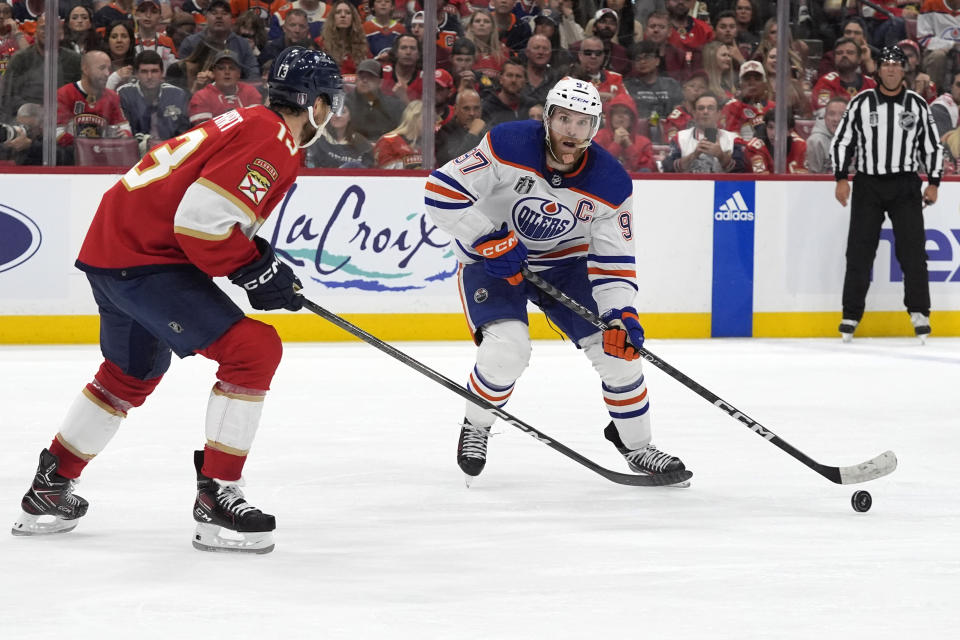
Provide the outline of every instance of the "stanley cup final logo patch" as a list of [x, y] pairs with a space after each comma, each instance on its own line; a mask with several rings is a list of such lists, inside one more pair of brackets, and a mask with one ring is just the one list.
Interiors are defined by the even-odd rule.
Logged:
[[255, 205], [259, 204], [277, 178], [278, 174], [274, 167], [268, 162], [257, 157], [254, 161], [246, 165], [247, 172], [238, 187], [239, 191], [251, 200]]

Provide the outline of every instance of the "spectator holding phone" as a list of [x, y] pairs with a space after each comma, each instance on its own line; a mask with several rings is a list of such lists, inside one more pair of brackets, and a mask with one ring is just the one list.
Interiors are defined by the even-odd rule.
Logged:
[[718, 129], [719, 115], [719, 102], [715, 95], [707, 92], [698, 97], [694, 104], [694, 127], [680, 131], [670, 144], [670, 151], [663, 163], [663, 172], [690, 173], [739, 173], [744, 171], [745, 165], [744, 147], [733, 132]]

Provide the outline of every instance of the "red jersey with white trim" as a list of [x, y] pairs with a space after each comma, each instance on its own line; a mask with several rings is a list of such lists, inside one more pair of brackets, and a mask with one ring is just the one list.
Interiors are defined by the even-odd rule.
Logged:
[[[750, 166], [753, 173], [758, 174], [769, 174], [774, 172], [774, 163], [771, 153], [762, 139], [756, 137], [745, 144], [745, 153], [747, 162]], [[806, 141], [794, 132], [791, 132], [786, 160], [787, 166], [787, 172], [791, 174], [808, 173], [805, 165], [806, 149]]]
[[75, 136], [99, 138], [106, 137], [108, 126], [114, 126], [119, 137], [128, 137], [132, 135], [130, 126], [122, 110], [118, 94], [106, 88], [99, 98], [91, 104], [89, 95], [83, 90], [79, 81], [60, 87], [57, 92], [58, 107], [57, 128], [57, 143], [63, 147], [72, 144]]
[[668, 44], [678, 49], [685, 51], [698, 51], [702, 49], [704, 45], [714, 39], [714, 32], [712, 27], [706, 22], [689, 16], [686, 21], [686, 28], [680, 29], [672, 26], [667, 40]]
[[669, 141], [676, 136], [678, 132], [689, 128], [690, 124], [693, 120], [693, 116], [686, 109], [685, 105], [681, 104], [670, 113], [665, 120], [663, 125], [664, 139]]
[[373, 148], [374, 159], [377, 167], [383, 169], [420, 169], [423, 164], [422, 151], [411, 146], [404, 137], [398, 134], [385, 134], [376, 143]]
[[77, 264], [84, 271], [109, 272], [141, 267], [143, 273], [175, 265], [192, 264], [211, 276], [225, 276], [260, 257], [252, 238], [295, 180], [302, 158], [289, 129], [280, 116], [260, 105], [226, 113], [153, 149], [105, 194], [82, 245]]
[[226, 95], [214, 84], [209, 84], [195, 93], [189, 102], [189, 115], [191, 124], [195, 125], [234, 109], [262, 104], [263, 99], [259, 91], [251, 85], [238, 81], [236, 91], [233, 95]]
[[877, 84], [873, 79], [863, 74], [857, 74], [858, 81], [851, 84], [845, 83], [837, 72], [831, 72], [820, 77], [815, 84], [811, 93], [812, 110], [816, 111], [824, 109], [831, 98], [838, 97], [851, 98], [862, 90], [875, 88]]
[[756, 127], [763, 125], [763, 116], [766, 112], [775, 109], [775, 101], [767, 101], [763, 103], [746, 103], [740, 100], [731, 100], [721, 109], [720, 128], [736, 133], [745, 140], [749, 140], [754, 137]]
[[495, 230], [505, 223], [528, 249], [528, 265], [535, 272], [585, 259], [593, 294], [601, 312], [633, 305], [637, 290], [633, 219], [632, 182], [618, 161], [594, 141], [588, 148], [579, 167], [570, 173], [559, 173], [547, 167], [544, 124], [538, 121], [524, 120], [502, 124], [493, 128], [476, 148], [432, 172], [425, 187], [425, 206], [434, 223], [455, 239], [454, 248], [460, 263], [474, 263], [482, 259], [472, 245], [478, 238]]

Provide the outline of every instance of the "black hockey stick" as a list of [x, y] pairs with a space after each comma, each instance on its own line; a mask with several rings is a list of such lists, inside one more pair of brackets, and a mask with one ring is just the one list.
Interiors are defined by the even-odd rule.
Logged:
[[662, 486], [680, 483], [689, 480], [693, 474], [687, 470], [671, 473], [646, 476], [615, 472], [602, 467], [547, 435], [482, 398], [475, 395], [460, 385], [346, 320], [304, 297], [303, 302], [304, 307], [325, 319], [419, 372], [469, 401], [490, 412], [499, 418], [526, 433], [535, 439], [609, 480], [622, 485], [643, 486]]
[[[666, 373], [762, 437], [832, 482], [839, 484], [857, 484], [887, 475], [897, 468], [897, 459], [893, 451], [887, 451], [858, 465], [843, 467], [828, 466], [817, 462], [762, 425], [655, 355], [645, 348], [638, 348], [641, 357]], [[595, 313], [571, 298], [535, 273], [524, 267], [522, 273], [527, 280], [553, 298], [599, 329], [605, 330], [610, 327]]]

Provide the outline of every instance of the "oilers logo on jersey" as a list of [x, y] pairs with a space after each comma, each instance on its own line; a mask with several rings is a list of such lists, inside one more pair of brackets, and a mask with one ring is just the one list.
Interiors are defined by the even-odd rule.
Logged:
[[513, 227], [524, 239], [541, 241], [558, 239], [570, 231], [575, 225], [574, 213], [568, 207], [560, 203], [541, 197], [528, 197], [517, 201], [512, 208]]

